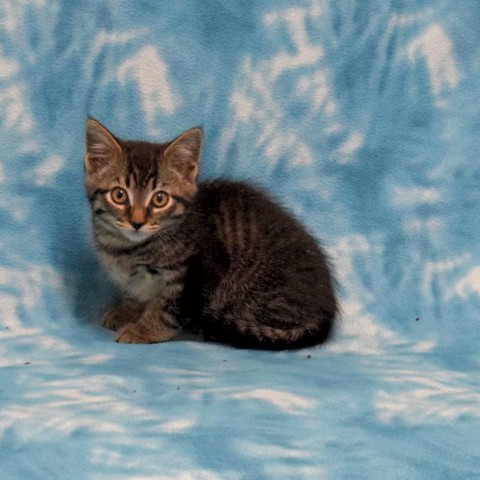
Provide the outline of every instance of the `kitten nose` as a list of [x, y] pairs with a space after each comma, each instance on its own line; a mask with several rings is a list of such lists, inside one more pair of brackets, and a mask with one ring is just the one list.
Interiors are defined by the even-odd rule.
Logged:
[[146, 219], [145, 217], [145, 213], [142, 208], [138, 207], [134, 207], [130, 218], [130, 222], [134, 229], [138, 231], [145, 223]]
[[133, 227], [135, 230], [139, 230], [143, 225], [143, 223], [140, 223], [130, 222]]

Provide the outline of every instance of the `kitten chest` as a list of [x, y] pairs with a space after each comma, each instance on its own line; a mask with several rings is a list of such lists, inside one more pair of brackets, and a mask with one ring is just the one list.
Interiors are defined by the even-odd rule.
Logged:
[[141, 302], [146, 303], [159, 296], [164, 288], [166, 283], [165, 274], [160, 270], [155, 270], [146, 265], [139, 265], [134, 263], [131, 258], [122, 259], [108, 255], [101, 255], [101, 259], [106, 268], [107, 272], [114, 283], [121, 289], [131, 297]]

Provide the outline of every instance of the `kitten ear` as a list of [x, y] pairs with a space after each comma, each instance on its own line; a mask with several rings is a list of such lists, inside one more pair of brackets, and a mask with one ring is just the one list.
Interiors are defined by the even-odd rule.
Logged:
[[114, 162], [116, 155], [120, 154], [122, 150], [118, 142], [112, 134], [99, 122], [93, 118], [89, 118], [86, 127], [86, 145], [85, 168], [86, 172], [90, 174], [104, 170]]
[[184, 179], [191, 183], [195, 183], [199, 170], [199, 165], [202, 142], [202, 132], [201, 128], [192, 128], [175, 139], [167, 148], [164, 155], [170, 168], [178, 174]]

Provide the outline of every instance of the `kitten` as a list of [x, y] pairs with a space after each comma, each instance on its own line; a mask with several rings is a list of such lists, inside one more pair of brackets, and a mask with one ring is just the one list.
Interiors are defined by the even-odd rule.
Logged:
[[323, 342], [331, 334], [337, 310], [337, 303], [325, 254], [299, 222], [261, 191], [244, 183], [221, 180], [197, 183], [203, 131], [194, 127], [171, 142], [163, 144], [119, 140], [96, 120], [88, 119], [86, 132], [85, 185], [92, 211], [94, 241], [101, 260], [110, 276], [123, 292], [123, 301], [104, 315], [103, 322], [107, 328], [117, 331], [117, 343], [153, 343], [167, 341], [176, 336], [180, 329], [201, 331], [207, 339], [245, 348], [290, 349], [314, 345]]

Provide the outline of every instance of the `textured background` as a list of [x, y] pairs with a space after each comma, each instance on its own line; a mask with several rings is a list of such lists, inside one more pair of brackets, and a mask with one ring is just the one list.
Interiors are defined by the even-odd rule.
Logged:
[[[480, 429], [480, 247], [480, 109], [480, 3], [476, 0], [332, 0], [328, 1], [238, 0], [114, 1], [0, 0], [0, 477], [7, 479], [172, 479], [176, 480], [285, 479], [480, 479], [479, 433]], [[181, 342], [149, 346], [118, 345], [97, 322], [112, 293], [95, 259], [89, 238], [89, 213], [82, 186], [83, 137], [86, 114], [94, 115], [120, 137], [166, 140], [197, 124], [204, 127], [203, 177], [224, 176], [254, 180], [268, 188], [322, 239], [335, 262], [344, 314], [336, 341], [322, 349], [277, 353], [239, 351], [220, 346]]]

